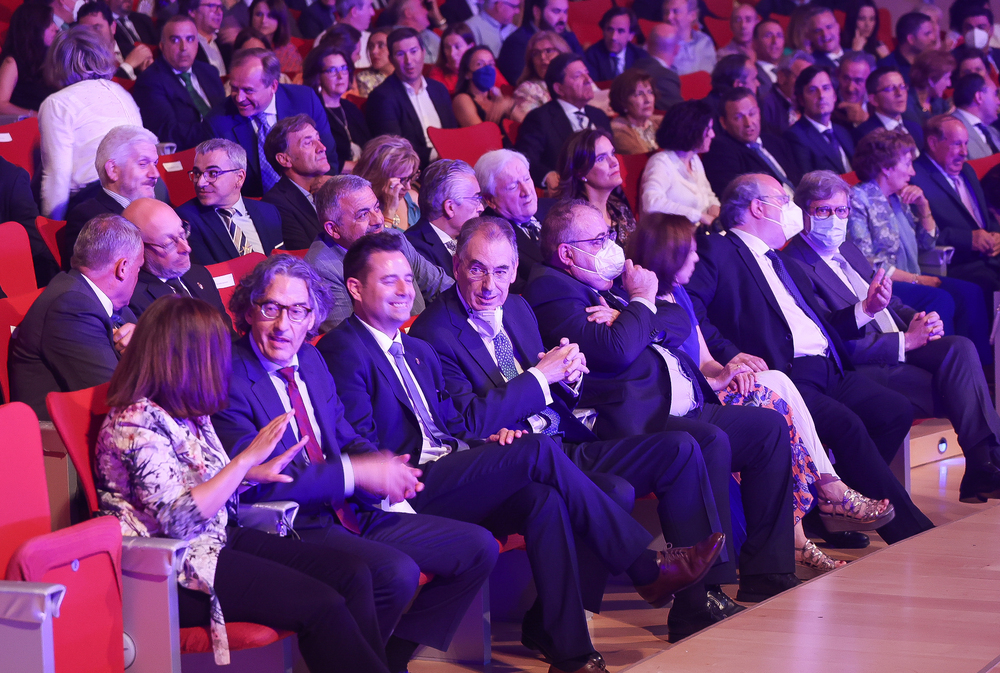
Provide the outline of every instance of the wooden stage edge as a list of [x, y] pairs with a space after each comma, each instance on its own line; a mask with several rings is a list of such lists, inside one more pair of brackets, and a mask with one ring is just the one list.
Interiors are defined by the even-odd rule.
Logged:
[[792, 673], [1000, 673], [1000, 506], [988, 506], [985, 510], [941, 526], [867, 556], [773, 598], [701, 632], [626, 669], [629, 673], [680, 672], [690, 671]]

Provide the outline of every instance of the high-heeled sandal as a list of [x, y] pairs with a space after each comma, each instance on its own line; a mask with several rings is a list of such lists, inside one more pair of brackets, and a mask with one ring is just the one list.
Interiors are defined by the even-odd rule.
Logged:
[[804, 546], [795, 550], [795, 559], [797, 563], [809, 568], [823, 572], [827, 572], [846, 565], [846, 561], [838, 560], [834, 559], [818, 548], [811, 540], [807, 540]]
[[[895, 517], [894, 506], [890, 503], [886, 503], [883, 507], [881, 502], [863, 495], [852, 489], [848, 489], [845, 493], [841, 503], [837, 504], [830, 500], [823, 500], [819, 501], [820, 517], [826, 529], [830, 532], [857, 531], [874, 530], [890, 522]], [[829, 511], [823, 508], [829, 506]]]

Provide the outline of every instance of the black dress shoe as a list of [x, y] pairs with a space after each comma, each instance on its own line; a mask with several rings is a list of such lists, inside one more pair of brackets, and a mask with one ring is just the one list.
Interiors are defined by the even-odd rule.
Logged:
[[721, 533], [714, 533], [693, 547], [671, 548], [657, 553], [657, 564], [659, 568], [659, 576], [653, 583], [636, 587], [637, 594], [655, 608], [663, 607], [672, 600], [675, 593], [699, 581], [708, 573], [724, 546], [725, 536]]
[[865, 534], [857, 531], [831, 532], [827, 531], [821, 527], [817, 528], [805, 526], [805, 532], [807, 537], [812, 538], [821, 538], [826, 542], [826, 546], [830, 548], [841, 549], [860, 549], [867, 548], [870, 544], [870, 538]]
[[551, 664], [547, 673], [599, 673], [607, 671], [605, 662], [600, 654], [594, 652], [584, 663], [574, 662], [565, 662], [558, 664]]
[[675, 643], [726, 618], [746, 609], [733, 601], [719, 589], [708, 589], [704, 608], [692, 611], [678, 605], [671, 609], [667, 619], [668, 633], [668, 642]]
[[734, 615], [747, 609], [746, 607], [740, 605], [734, 601], [717, 586], [707, 587], [707, 596], [710, 607], [727, 617]]
[[967, 466], [960, 485], [960, 501], [964, 503], [980, 504], [985, 503], [989, 499], [1000, 499], [1000, 468], [990, 462], [983, 466], [973, 467]]
[[740, 580], [740, 587], [737, 594], [737, 600], [743, 602], [760, 602], [803, 583], [792, 573], [770, 573], [755, 575], [741, 575]]

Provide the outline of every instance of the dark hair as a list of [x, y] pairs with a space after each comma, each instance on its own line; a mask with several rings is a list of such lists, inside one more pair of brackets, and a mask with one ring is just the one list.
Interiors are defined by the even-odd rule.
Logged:
[[874, 180], [882, 170], [895, 166], [907, 152], [913, 152], [916, 148], [915, 142], [909, 134], [902, 130], [897, 129], [891, 131], [884, 128], [878, 128], [868, 134], [860, 140], [856, 148], [852, 164], [859, 179], [864, 182]]
[[953, 86], [953, 101], [956, 107], [963, 108], [973, 103], [976, 94], [987, 89], [986, 79], [980, 75], [974, 73], [970, 73], [961, 77]]
[[951, 53], [945, 50], [929, 50], [918, 55], [911, 68], [910, 77], [910, 84], [917, 89], [922, 89], [930, 85], [930, 81], [938, 81], [947, 74], [953, 72], [956, 67], [957, 63]]
[[627, 100], [635, 91], [639, 84], [644, 83], [652, 85], [652, 77], [643, 70], [634, 67], [626, 70], [613, 80], [609, 93], [611, 108], [618, 114], [623, 116], [627, 114]]
[[368, 267], [371, 257], [375, 254], [381, 252], [398, 252], [402, 253], [404, 249], [403, 240], [400, 235], [384, 231], [365, 235], [358, 239], [347, 251], [343, 260], [343, 277], [345, 281], [350, 278], [361, 280]]
[[336, 23], [328, 29], [327, 29], [317, 47], [325, 47], [330, 46], [346, 54], [352, 55], [359, 47], [362, 34], [352, 25], [345, 23]]
[[242, 29], [237, 35], [233, 43], [233, 47], [234, 51], [243, 49], [247, 42], [253, 39], [260, 41], [264, 46], [265, 49], [272, 50], [273, 46], [269, 38], [258, 30], [251, 27], [247, 27]]
[[874, 96], [878, 91], [881, 78], [892, 73], [900, 74], [899, 69], [893, 66], [881, 66], [872, 71], [866, 81], [866, 91], [869, 96]]
[[391, 31], [387, 37], [387, 48], [391, 59], [395, 44], [405, 39], [416, 38], [423, 50], [423, 45], [420, 39], [419, 33], [415, 29], [408, 27], [399, 27]]
[[87, 16], [99, 14], [105, 18], [110, 27], [114, 20], [110, 7], [106, 3], [101, 0], [91, 0], [81, 6], [77, 13], [77, 24], [83, 18]]
[[53, 11], [51, 6], [37, 2], [28, 2], [17, 7], [13, 12], [0, 55], [0, 62], [11, 56], [17, 65], [19, 80], [41, 80], [47, 48], [44, 42], [44, 34], [53, 21]]
[[525, 51], [525, 66], [515, 84], [517, 86], [526, 81], [538, 79], [545, 80], [536, 71], [534, 65], [534, 52], [539, 49], [537, 46], [539, 42], [548, 41], [552, 47], [561, 53], [569, 53], [571, 49], [563, 37], [554, 31], [537, 30], [528, 40]]
[[986, 3], [981, 4], [974, 4], [968, 7], [960, 14], [960, 18], [958, 32], [961, 32], [961, 28], [968, 19], [978, 16], [985, 16], [991, 25], [994, 23], [994, 17], [992, 12]]
[[[584, 179], [594, 166], [596, 162], [596, 144], [598, 139], [602, 137], [607, 139], [614, 148], [613, 137], [607, 130], [599, 128], [594, 128], [578, 131], [570, 135], [561, 148], [556, 166], [560, 174], [560, 182], [559, 186], [560, 198], [567, 199], [587, 199]], [[620, 186], [612, 190], [624, 204], [626, 201], [621, 185]]]
[[272, 40], [271, 41], [274, 48], [281, 47], [289, 44], [291, 35], [289, 26], [288, 9], [283, 0], [254, 0], [249, 9], [249, 16], [248, 21], [252, 24], [254, 11], [257, 5], [263, 3], [268, 6], [270, 17], [277, 21], [277, 26]]
[[[533, 10], [538, 7], [543, 12], [550, 0], [525, 0], [520, 27], [530, 27], [533, 21]], [[541, 31], [541, 26], [535, 26]]]
[[553, 100], [558, 99], [554, 89], [554, 84], [563, 82], [566, 70], [569, 65], [576, 62], [583, 62], [583, 58], [573, 52], [558, 54], [550, 63], [546, 72], [545, 81], [550, 95]]
[[317, 127], [315, 122], [308, 114], [301, 113], [296, 115], [278, 120], [267, 134], [264, 144], [264, 154], [268, 161], [279, 175], [283, 175], [286, 169], [277, 162], [276, 154], [287, 152], [288, 146], [287, 140], [288, 134], [302, 130], [306, 126]]
[[676, 275], [684, 265], [694, 244], [693, 237], [697, 227], [684, 216], [654, 212], [643, 216], [635, 231], [630, 235], [626, 247], [626, 256], [636, 264], [655, 273], [658, 280], [658, 295], [670, 292], [675, 281]]
[[990, 70], [983, 53], [981, 51], [969, 46], [964, 45], [957, 48], [952, 52], [956, 61], [955, 71], [953, 74], [953, 81], [959, 79], [959, 72], [962, 62], [972, 59], [978, 59], [983, 65], [984, 71], [989, 74]]
[[718, 116], [721, 118], [726, 116], [726, 107], [729, 103], [742, 101], [747, 98], [754, 98], [756, 101], [756, 96], [752, 90], [742, 87], [735, 87], [723, 93], [720, 98], [718, 108]]
[[231, 374], [231, 341], [229, 333], [218, 310], [202, 300], [178, 295], [167, 295], [156, 300], [142, 314], [137, 323], [129, 347], [123, 355], [111, 378], [107, 401], [111, 407], [127, 407], [142, 398], [148, 398], [176, 418], [195, 418], [216, 413], [227, 406], [229, 381]]
[[874, 55], [879, 42], [880, 18], [877, 6], [873, 0], [851, 0], [846, 9], [846, 16], [843, 30], [841, 32], [841, 46], [845, 51], [853, 49], [853, 43], [857, 30], [857, 22], [862, 8], [869, 7], [875, 11], [875, 25], [872, 33], [866, 41], [863, 47], [864, 51]]
[[325, 59], [330, 56], [339, 55], [344, 59], [348, 69], [348, 79], [353, 80], [355, 69], [351, 56], [333, 46], [318, 46], [309, 52], [303, 63], [303, 84], [314, 91], [318, 91], [323, 73]]
[[772, 18], [764, 18], [755, 25], [752, 35], [753, 39], [759, 39], [759, 31], [762, 30], [762, 26], [769, 23], [774, 24], [782, 28], [782, 32], [784, 33], [784, 28], [781, 23]]
[[478, 46], [473, 46], [466, 50], [461, 59], [458, 70], [458, 82], [456, 87], [455, 94], [464, 93], [468, 94], [471, 83], [471, 62], [475, 54], [485, 50], [492, 55], [490, 48], [483, 45]]
[[609, 22], [614, 18], [621, 16], [629, 17], [629, 31], [635, 35], [636, 42], [641, 45], [645, 43], [645, 37], [639, 24], [637, 15], [631, 8], [618, 6], [614, 6], [603, 14], [598, 24], [602, 31], [606, 28]]
[[328, 282], [321, 278], [312, 265], [291, 254], [274, 254], [262, 261], [240, 280], [229, 302], [230, 311], [234, 318], [234, 325], [237, 331], [242, 334], [248, 333], [251, 327], [246, 317], [248, 312], [255, 307], [256, 302], [266, 294], [267, 290], [277, 275], [300, 279], [307, 285], [314, 323], [308, 335], [313, 336], [318, 334], [321, 323], [325, 320], [334, 303], [333, 295]]
[[436, 63], [437, 67], [446, 72], [447, 59], [445, 54], [444, 45], [444, 40], [449, 36], [457, 35], [463, 39], [471, 48], [476, 45], [475, 36], [467, 24], [463, 22], [449, 25], [443, 32], [441, 36], [441, 45]]
[[829, 69], [823, 66], [812, 65], [802, 70], [795, 80], [794, 87], [794, 97], [801, 107], [801, 101], [804, 90], [814, 78], [825, 72], [830, 78], [831, 83], [836, 90], [837, 86]]
[[736, 81], [742, 78], [744, 71], [751, 59], [747, 55], [741, 53], [737, 54], [730, 54], [719, 59], [712, 71], [711, 76], [711, 80], [712, 90], [720, 93], [733, 88]]
[[895, 26], [897, 44], [901, 44], [905, 43], [908, 37], [917, 33], [923, 24], [934, 19], [920, 12], [909, 12], [899, 17]]
[[714, 116], [711, 106], [703, 100], [690, 100], [678, 103], [670, 107], [666, 112], [656, 135], [657, 144], [663, 150], [669, 150], [683, 152], [691, 152], [702, 144], [707, 129]]
[[978, 7], [985, 6], [989, 0], [955, 0], [949, 8], [949, 22], [950, 28], [956, 32], [961, 32], [961, 28], [965, 12], [971, 7]]

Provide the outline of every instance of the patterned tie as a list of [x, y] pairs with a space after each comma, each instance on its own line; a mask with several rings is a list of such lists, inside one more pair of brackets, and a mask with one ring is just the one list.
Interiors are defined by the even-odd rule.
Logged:
[[540, 240], [540, 224], [534, 216], [528, 222], [517, 224], [527, 235], [531, 241], [537, 244]]
[[842, 363], [830, 337], [818, 317], [805, 301], [798, 288], [792, 280], [780, 258], [774, 250], [769, 250], [765, 255], [770, 261], [778, 277], [795, 302], [807, 317], [813, 321], [827, 341], [829, 355], [835, 363], [839, 371], [843, 373]]
[[574, 113], [578, 120], [579, 130], [583, 130], [591, 128], [591, 122], [588, 116], [581, 110], [576, 110]]
[[114, 311], [110, 317], [112, 324], [113, 330], [116, 330], [122, 327], [125, 323], [125, 321], [122, 317], [118, 311]]
[[281, 179], [271, 164], [267, 161], [264, 150], [264, 145], [267, 134], [271, 127], [267, 120], [267, 114], [261, 111], [252, 117], [257, 123], [257, 136], [259, 161], [261, 169], [261, 176], [264, 193], [269, 190]]
[[210, 107], [197, 91], [193, 84], [191, 71], [180, 73], [180, 76], [184, 83], [186, 90], [194, 105], [203, 119], [208, 116], [211, 111]]
[[770, 170], [775, 178], [794, 190], [794, 186], [790, 181], [782, 168], [765, 153], [761, 144], [757, 142], [747, 143], [747, 147], [757, 154], [759, 158], [763, 160]]
[[235, 210], [230, 208], [216, 208], [217, 212], [222, 220], [227, 231], [233, 241], [237, 251], [238, 256], [249, 254], [252, 250], [248, 243], [247, 238], [238, 225], [234, 221]]
[[429, 410], [424, 403], [420, 393], [420, 388], [411, 375], [405, 359], [403, 347], [400, 343], [394, 342], [390, 347], [388, 352], [394, 359], [397, 368], [401, 376], [404, 386], [413, 406], [413, 410], [420, 420], [428, 436], [430, 442], [433, 447], [441, 447], [445, 445], [444, 436], [436, 424]]
[[453, 239], [449, 239], [443, 243], [445, 247], [452, 256], [456, 255], [457, 249], [457, 242]]
[[983, 134], [991, 150], [991, 152], [995, 154], [1000, 152], [1000, 150], [994, 140], [989, 127], [982, 123], [975, 124], [976, 126]]
[[191, 294], [180, 278], [168, 278], [165, 282], [171, 289], [173, 293], [182, 296], [191, 297]]
[[[505, 379], [509, 381], [518, 375], [513, 352], [513, 345], [502, 329], [493, 339], [494, 348], [498, 365]], [[547, 406], [538, 414], [548, 419], [548, 424], [541, 432], [546, 435], [557, 435], [561, 418], [557, 412]]]

